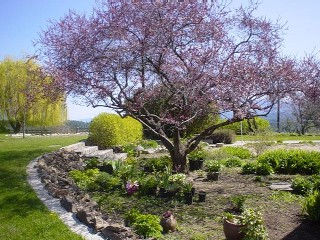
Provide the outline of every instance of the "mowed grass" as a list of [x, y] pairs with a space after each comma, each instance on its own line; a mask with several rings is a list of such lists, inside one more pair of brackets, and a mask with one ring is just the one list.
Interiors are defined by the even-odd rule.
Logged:
[[320, 140], [320, 135], [299, 135], [281, 134], [271, 133], [273, 134], [257, 135], [242, 135], [244, 136], [237, 135], [236, 137], [236, 141], [286, 141], [290, 140], [299, 141], [309, 141]]
[[56, 215], [51, 212], [43, 205], [27, 182], [26, 167], [31, 160], [44, 153], [53, 151], [63, 146], [78, 142], [87, 136], [71, 136], [49, 137], [31, 137], [24, 139], [17, 139], [6, 137], [0, 134], [0, 240], [45, 240], [56, 239], [61, 240], [82, 239], [80, 236], [70, 231], [60, 220]]

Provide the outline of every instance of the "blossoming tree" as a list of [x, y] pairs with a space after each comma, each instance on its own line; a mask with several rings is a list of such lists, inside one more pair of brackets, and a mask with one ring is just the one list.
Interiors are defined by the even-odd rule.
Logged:
[[[48, 69], [54, 76], [56, 86], [83, 98], [94, 107], [103, 106], [113, 109], [121, 115], [129, 115], [138, 120], [161, 140], [170, 153], [175, 169], [180, 172], [186, 171], [187, 154], [196, 148], [200, 141], [220, 127], [239, 121], [268, 113], [278, 97], [283, 95], [295, 88], [295, 61], [280, 57], [278, 50], [281, 45], [280, 26], [265, 19], [253, 16], [257, 5], [251, 2], [248, 6], [234, 9], [217, 0], [201, 1], [104, 0], [89, 17], [72, 12], [59, 21], [53, 23], [41, 34], [40, 41], [43, 59]], [[181, 141], [184, 130], [196, 119], [207, 114], [225, 115], [225, 121], [209, 126], [198, 135], [185, 141]], [[167, 136], [165, 128], [170, 128], [173, 133], [173, 139]]]

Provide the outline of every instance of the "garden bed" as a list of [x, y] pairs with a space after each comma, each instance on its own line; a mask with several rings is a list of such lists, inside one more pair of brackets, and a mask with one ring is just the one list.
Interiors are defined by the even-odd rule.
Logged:
[[[133, 209], [143, 217], [139, 219], [145, 221], [159, 229], [156, 225], [165, 212], [171, 211], [177, 220], [178, 226], [176, 231], [163, 234], [156, 233], [157, 239], [187, 239], [191, 240], [214, 239], [224, 239], [223, 224], [225, 212], [236, 213], [234, 199], [239, 198], [245, 198], [244, 208], [259, 210], [262, 214], [270, 240], [318, 239], [320, 232], [319, 226], [306, 220], [301, 207], [304, 197], [288, 192], [270, 190], [270, 184], [280, 182], [292, 182], [296, 175], [275, 174], [264, 176], [257, 176], [253, 174], [243, 175], [241, 168], [236, 166], [255, 162], [254, 157], [247, 149], [227, 147], [217, 150], [199, 150], [191, 155], [194, 160], [206, 158], [203, 169], [191, 172], [185, 176], [180, 174], [172, 174], [170, 167], [170, 158], [163, 153], [149, 154], [143, 154], [136, 158], [130, 157], [124, 161], [106, 161], [102, 163], [93, 158], [84, 159], [74, 153], [66, 153], [62, 151], [45, 156], [39, 164], [43, 181], [51, 194], [62, 199], [62, 203], [66, 204], [66, 196], [73, 198], [72, 203], [75, 209], [69, 208], [84, 222], [98, 231], [123, 239], [134, 239], [139, 237], [134, 232], [141, 234], [146, 229], [138, 229], [137, 224], [129, 224], [128, 215]], [[219, 173], [219, 181], [208, 181], [207, 172], [211, 166]], [[191, 204], [186, 201], [186, 190], [192, 187], [196, 190]], [[259, 161], [267, 163], [263, 154], [255, 165], [257, 170], [261, 167]], [[199, 192], [206, 192], [206, 202], [199, 201]], [[62, 173], [62, 178], [55, 180], [57, 173], [56, 169]], [[280, 154], [284, 160], [287, 153], [284, 151], [275, 153]], [[221, 171], [216, 166], [217, 162], [224, 165]], [[314, 153], [313, 158], [315, 164], [318, 160], [318, 155]], [[274, 171], [278, 172], [281, 168], [274, 166]], [[263, 171], [271, 169], [263, 167]], [[300, 169], [290, 169], [295, 172]], [[61, 186], [60, 181], [65, 182]]]

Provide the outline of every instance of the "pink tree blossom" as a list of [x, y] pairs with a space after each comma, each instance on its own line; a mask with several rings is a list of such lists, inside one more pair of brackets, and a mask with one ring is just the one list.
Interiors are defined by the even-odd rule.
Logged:
[[[209, 135], [218, 128], [245, 119], [268, 114], [278, 96], [283, 96], [297, 87], [295, 61], [280, 57], [278, 49], [281, 45], [280, 26], [265, 19], [253, 16], [257, 5], [252, 3], [247, 7], [233, 9], [217, 0], [203, 1], [104, 0], [89, 17], [72, 12], [59, 21], [53, 23], [42, 33], [40, 40], [42, 55], [48, 69], [54, 76], [56, 86], [72, 94], [83, 97], [92, 106], [103, 106], [113, 109], [121, 115], [129, 115], [138, 120], [158, 137], [169, 151], [176, 171], [186, 171], [186, 155], [196, 148], [201, 139]], [[185, 128], [198, 117], [209, 114], [220, 114], [228, 116], [225, 121], [207, 128], [201, 134], [190, 139], [185, 143], [181, 143], [181, 136]], [[174, 139], [169, 139], [164, 129], [169, 126], [174, 132]], [[158, 112], [147, 106], [151, 103], [158, 103], [159, 107]]]

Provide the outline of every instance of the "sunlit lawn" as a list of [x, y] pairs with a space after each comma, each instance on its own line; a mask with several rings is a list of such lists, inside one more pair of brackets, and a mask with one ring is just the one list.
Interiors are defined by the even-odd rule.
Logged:
[[44, 153], [52, 151], [61, 147], [67, 145], [77, 142], [86, 136], [41, 137], [31, 137], [24, 139], [17, 139], [6, 137], [0, 134], [0, 240], [14, 240], [18, 239], [25, 240], [43, 240], [56, 239], [60, 240], [79, 239], [83, 239], [70, 231], [59, 219], [56, 215], [51, 213], [41, 202], [36, 195], [27, 182], [26, 167], [31, 160]]
[[298, 136], [300, 135], [281, 134], [266, 134], [264, 135], [242, 135], [244, 136], [237, 135], [236, 138], [237, 141], [285, 141], [292, 140], [307, 141], [320, 140], [320, 135], [304, 135]]

